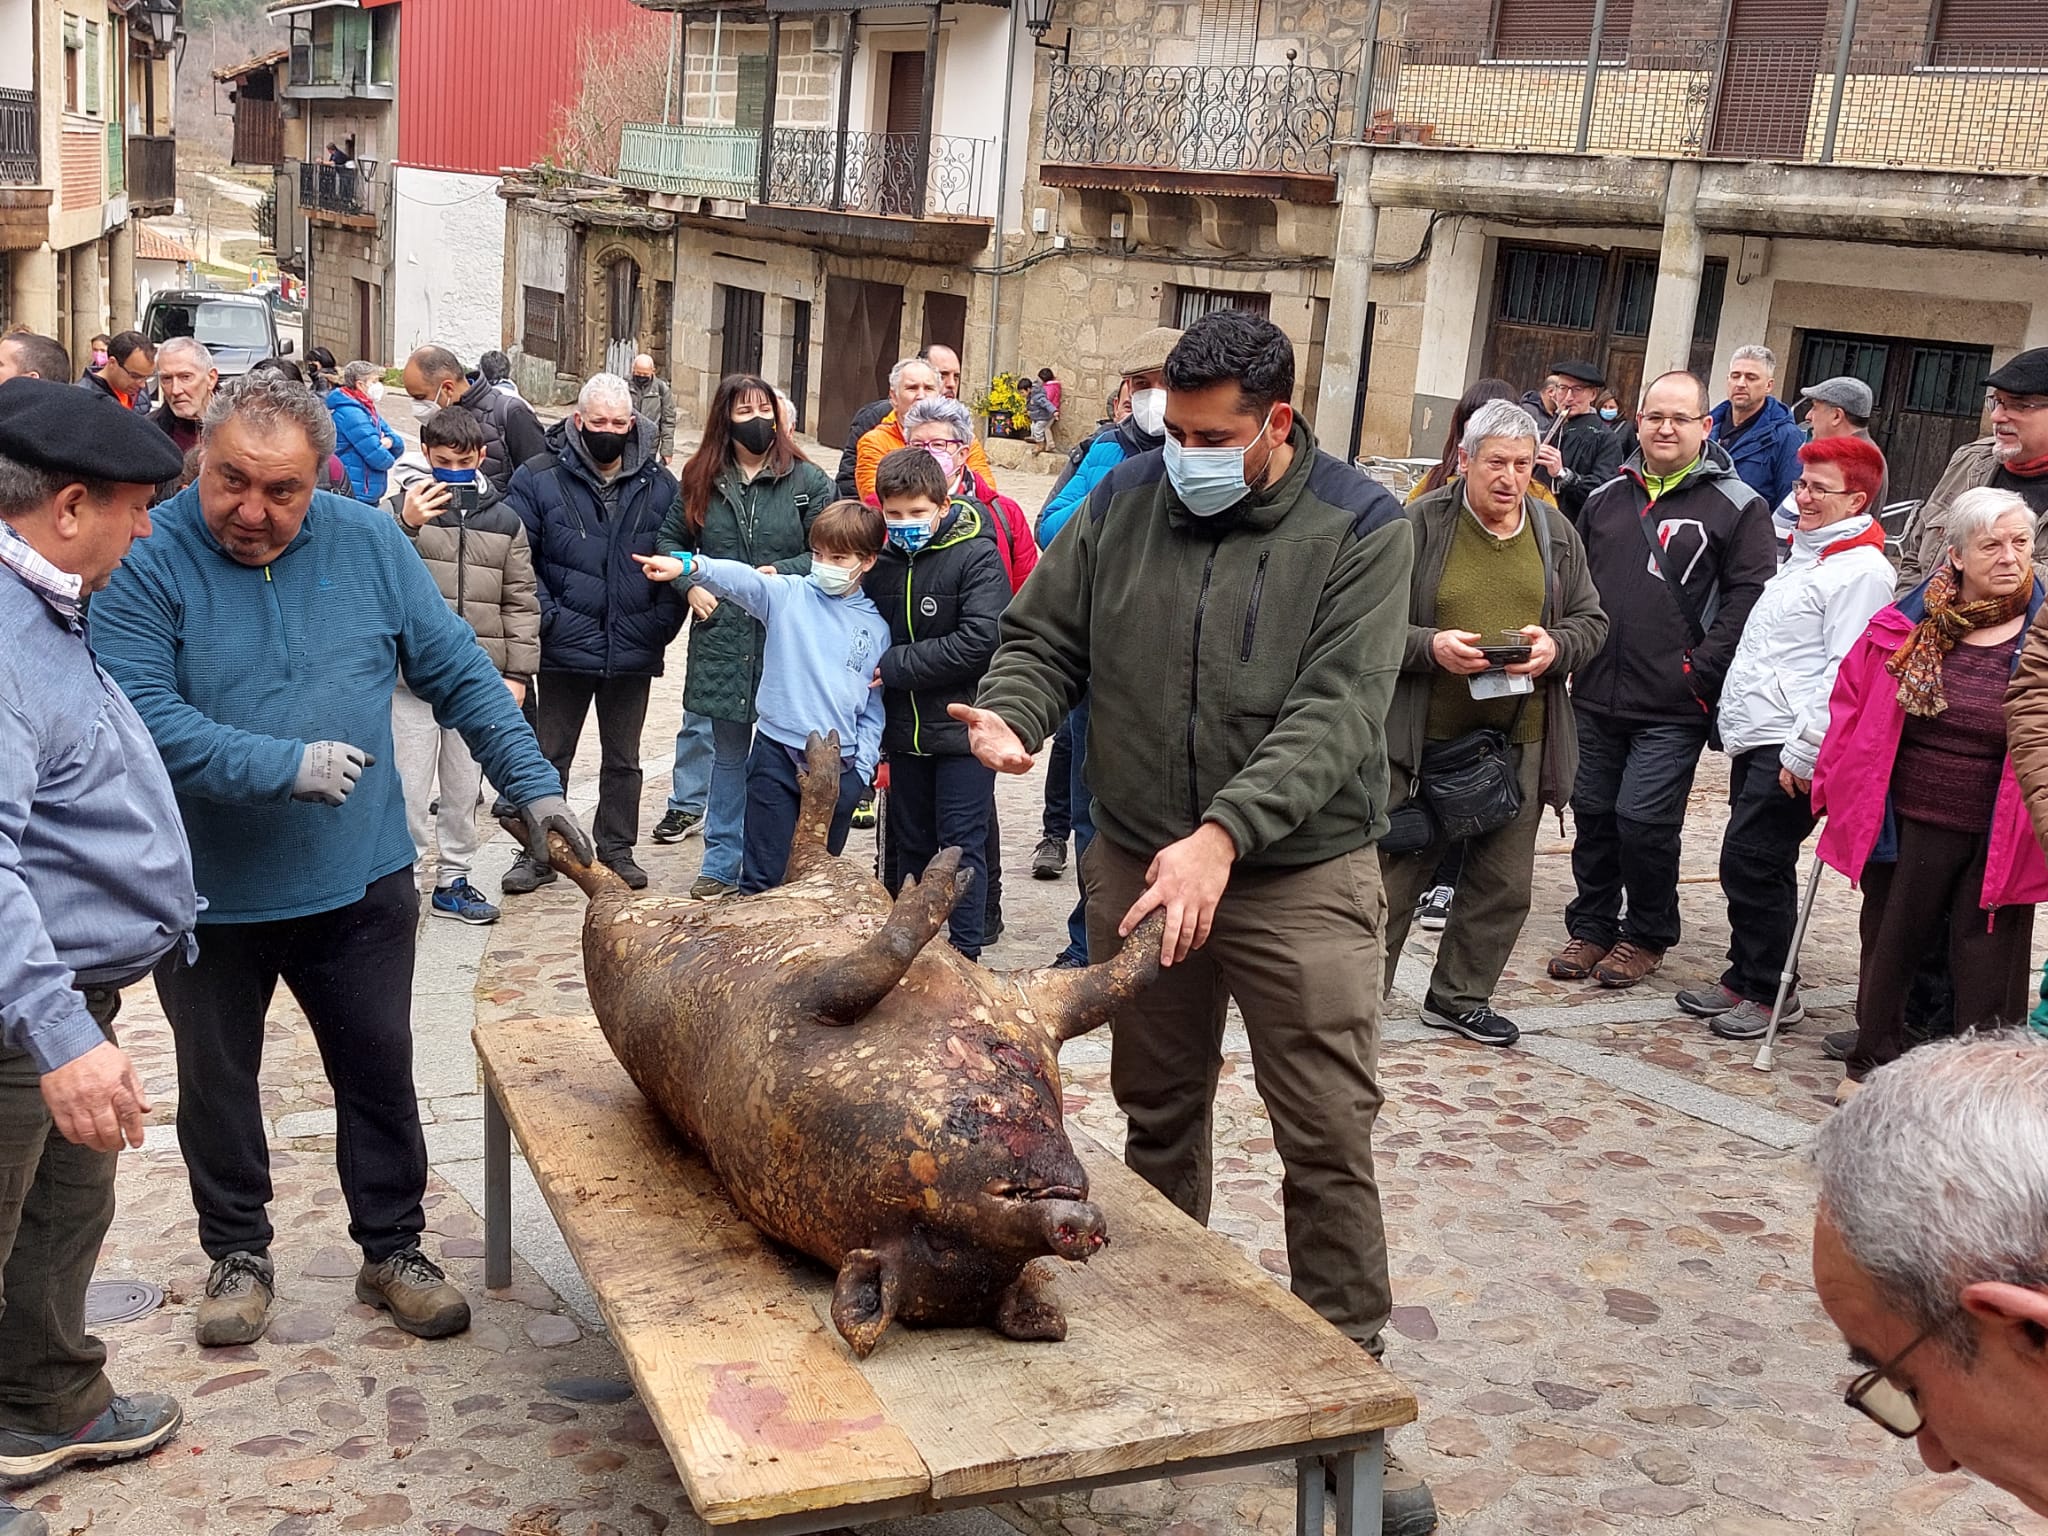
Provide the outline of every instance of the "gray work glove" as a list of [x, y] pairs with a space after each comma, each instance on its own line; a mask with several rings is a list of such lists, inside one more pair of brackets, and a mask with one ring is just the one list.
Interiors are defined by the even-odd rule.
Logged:
[[580, 864], [589, 865], [596, 861], [593, 847], [564, 798], [559, 795], [541, 797], [520, 808], [520, 815], [525, 827], [525, 845], [530, 858], [544, 866], [550, 862], [546, 836], [551, 831], [559, 834], [568, 845], [572, 855]]
[[306, 746], [292, 789], [291, 799], [337, 807], [342, 805], [368, 768], [376, 763], [374, 756], [359, 748], [340, 741], [318, 741]]

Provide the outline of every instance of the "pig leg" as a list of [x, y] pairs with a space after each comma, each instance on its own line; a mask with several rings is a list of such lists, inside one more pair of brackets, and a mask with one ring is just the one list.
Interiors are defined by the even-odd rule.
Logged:
[[831, 1309], [833, 1323], [858, 1359], [867, 1359], [895, 1315], [899, 1286], [898, 1269], [888, 1258], [874, 1250], [862, 1248], [847, 1252], [836, 1279]]
[[1025, 1267], [999, 1299], [994, 1321], [995, 1328], [1006, 1337], [1022, 1341], [1063, 1341], [1067, 1335], [1067, 1321], [1052, 1293], [1051, 1265], [1035, 1261]]
[[1141, 992], [1158, 977], [1165, 915], [1155, 911], [1139, 924], [1113, 960], [1073, 970], [1042, 969], [1005, 973], [1003, 979], [1018, 989], [1036, 1016], [1048, 1026], [1057, 1041], [1072, 1039], [1110, 1021], [1123, 1003]]
[[829, 1024], [849, 1024], [861, 1018], [895, 987], [920, 952], [936, 936], [971, 883], [971, 872], [960, 869], [960, 849], [947, 849], [933, 859], [922, 882], [907, 882], [882, 926], [855, 950], [819, 962], [790, 981], [789, 1004], [799, 1013]]
[[820, 865], [831, 862], [827, 838], [839, 795], [841, 746], [836, 731], [824, 736], [812, 731], [807, 739], [805, 771], [800, 775], [800, 810], [785, 871], [785, 883], [793, 883]]

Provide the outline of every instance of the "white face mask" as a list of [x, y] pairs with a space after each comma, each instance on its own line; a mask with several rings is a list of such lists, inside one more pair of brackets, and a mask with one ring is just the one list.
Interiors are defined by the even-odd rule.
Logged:
[[1164, 410], [1166, 402], [1166, 391], [1160, 387], [1135, 391], [1130, 399], [1132, 419], [1146, 436], [1158, 437], [1164, 434]]
[[1187, 448], [1168, 435], [1163, 444], [1165, 468], [1174, 490], [1188, 511], [1199, 518], [1219, 515], [1246, 498], [1252, 490], [1245, 473], [1248, 450], [1260, 440], [1270, 423], [1272, 412], [1270, 408], [1253, 443], [1239, 447]]
[[368, 385], [366, 391], [367, 397], [374, 403], [381, 401], [385, 393], [386, 387], [381, 380], [372, 380]]
[[854, 590], [860, 579], [861, 574], [858, 570], [814, 561], [809, 575], [810, 579], [826, 596], [834, 598], [842, 597]]
[[422, 422], [428, 421], [436, 414], [440, 407], [433, 399], [415, 400], [413, 408], [416, 419]]

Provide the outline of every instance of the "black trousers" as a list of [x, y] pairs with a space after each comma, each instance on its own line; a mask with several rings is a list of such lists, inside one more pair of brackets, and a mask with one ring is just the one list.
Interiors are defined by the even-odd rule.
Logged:
[[198, 960], [190, 967], [175, 953], [156, 968], [157, 990], [174, 1033], [179, 1085], [177, 1127], [199, 1221], [200, 1246], [214, 1260], [234, 1251], [262, 1252], [274, 1237], [267, 1209], [273, 1194], [259, 1084], [266, 1016], [280, 978], [306, 1014], [335, 1098], [338, 1176], [350, 1216], [349, 1235], [372, 1263], [415, 1245], [424, 1225], [422, 1203], [428, 1166], [413, 1077], [410, 1008], [419, 899], [410, 866], [373, 881], [359, 901], [333, 911], [274, 922], [203, 925]]
[[1780, 747], [1774, 743], [1736, 755], [1731, 762], [1730, 815], [1720, 852], [1719, 873], [1727, 902], [1731, 931], [1727, 965], [1721, 983], [1737, 995], [1767, 1006], [1773, 1004], [1797, 919], [1800, 848], [1817, 823], [1807, 794], [1787, 795], [1779, 783]]
[[1072, 738], [1070, 721], [1064, 719], [1052, 740], [1044, 793], [1044, 809], [1041, 832], [1041, 839], [1065, 843], [1073, 831], [1072, 765]]
[[970, 960], [979, 958], [984, 936], [987, 829], [993, 802], [993, 772], [971, 756], [925, 756], [901, 754], [891, 756], [888, 830], [897, 850], [897, 877], [921, 877], [928, 863], [942, 847], [960, 847], [963, 867], [972, 871], [974, 884], [967, 897], [954, 906], [948, 932], [955, 949]]
[[994, 790], [992, 781], [984, 857], [985, 872], [984, 899], [984, 933], [991, 933], [1001, 920], [1003, 879], [1001, 857], [1001, 833], [994, 798]]
[[596, 708], [601, 755], [598, 802], [592, 829], [595, 851], [601, 861], [629, 854], [637, 843], [642, 782], [641, 744], [651, 685], [650, 677], [602, 677], [581, 673], [543, 672], [539, 678], [538, 735], [541, 748], [562, 779], [564, 794], [584, 723], [594, 701]]
[[[747, 765], [743, 868], [740, 884], [741, 891], [751, 895], [782, 884], [801, 808], [801, 783], [790, 750], [757, 730]], [[853, 812], [870, 788], [852, 767], [842, 768], [837, 805], [828, 831], [828, 851], [836, 856], [843, 852], [849, 834]]]
[[1576, 711], [1580, 757], [1571, 803], [1576, 831], [1572, 865], [1577, 895], [1566, 909], [1566, 927], [1571, 936], [1609, 947], [1624, 939], [1661, 954], [1681, 937], [1677, 886], [1684, 812], [1709, 729], [1704, 714], [1697, 725], [1630, 721], [1580, 708]]

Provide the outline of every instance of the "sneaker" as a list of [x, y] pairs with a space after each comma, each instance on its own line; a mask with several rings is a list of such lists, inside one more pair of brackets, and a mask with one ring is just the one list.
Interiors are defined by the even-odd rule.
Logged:
[[36, 1512], [21, 1509], [4, 1497], [0, 1497], [0, 1536], [49, 1536], [49, 1526], [44, 1516]]
[[1853, 1029], [1827, 1032], [1821, 1039], [1822, 1054], [1829, 1060], [1846, 1063], [1854, 1052], [1859, 1033]]
[[1586, 980], [1610, 952], [1608, 947], [1586, 939], [1573, 937], [1560, 952], [1549, 961], [1547, 971], [1552, 978], [1562, 980]]
[[630, 854], [621, 854], [600, 860], [632, 890], [643, 890], [649, 886], [649, 877], [643, 868], [636, 863]]
[[1593, 969], [1593, 978], [1601, 987], [1618, 990], [1633, 987], [1660, 967], [1664, 952], [1637, 945], [1631, 941], [1622, 940]]
[[850, 825], [857, 829], [871, 829], [875, 827], [878, 819], [875, 798], [871, 793], [859, 802], [852, 813]]
[[[147, 1392], [115, 1397], [103, 1412], [74, 1433], [43, 1436], [0, 1430], [0, 1477], [15, 1482], [38, 1482], [71, 1464], [116, 1462], [150, 1454], [174, 1436], [182, 1424], [182, 1412], [176, 1400], [164, 1394]], [[47, 1529], [40, 1515], [30, 1517], [37, 1523], [17, 1526], [23, 1533]]]
[[[1768, 1034], [1772, 1006], [1745, 999], [1734, 1008], [1710, 1021], [1709, 1027], [1716, 1036], [1733, 1041], [1760, 1040]], [[1779, 1017], [1778, 1026], [1780, 1033], [1797, 1025], [1806, 1015], [1796, 992], [1789, 997]]]
[[356, 1278], [355, 1293], [359, 1302], [391, 1312], [393, 1322], [405, 1332], [426, 1339], [445, 1337], [468, 1329], [471, 1320], [469, 1304], [458, 1289], [447, 1280], [443, 1271], [413, 1246], [377, 1264], [365, 1263]]
[[1716, 1019], [1738, 1008], [1745, 1000], [1742, 995], [1719, 983], [1711, 987], [1682, 990], [1676, 994], [1675, 1003], [1680, 1010], [1692, 1016], [1705, 1019]]
[[523, 895], [555, 882], [558, 876], [551, 866], [535, 860], [529, 855], [522, 853], [515, 860], [501, 880], [501, 891], [506, 895]]
[[274, 1274], [269, 1254], [235, 1250], [213, 1263], [196, 1316], [196, 1341], [203, 1347], [221, 1347], [250, 1344], [262, 1337], [274, 1291]]
[[1425, 1002], [1420, 1015], [1421, 1022], [1427, 1027], [1454, 1032], [1481, 1044], [1503, 1047], [1515, 1044], [1521, 1035], [1518, 1027], [1510, 1020], [1496, 1013], [1490, 1006], [1482, 1005], [1467, 1012], [1455, 1014]]
[[1050, 968], [1054, 970], [1076, 970], [1086, 968], [1089, 963], [1085, 956], [1076, 953], [1070, 949], [1061, 952], [1053, 961]]
[[433, 892], [430, 909], [434, 915], [476, 925], [487, 925], [497, 922], [501, 915], [499, 908], [491, 904], [464, 878], [459, 878], [452, 883], [437, 887]]
[[1034, 879], [1047, 881], [1058, 879], [1067, 868], [1068, 848], [1065, 840], [1044, 837], [1039, 842], [1033, 856], [1032, 865], [1032, 875]]
[[712, 901], [739, 894], [739, 888], [710, 876], [700, 876], [690, 887], [688, 893], [690, 899], [700, 901]]
[[1423, 897], [1416, 908], [1414, 921], [1423, 930], [1436, 932], [1441, 931], [1446, 927], [1454, 896], [1454, 889], [1446, 884], [1431, 888]]
[[669, 844], [685, 840], [702, 829], [702, 813], [674, 809], [670, 809], [652, 831], [653, 841], [660, 844]]
[[[1380, 1528], [1383, 1536], [1428, 1536], [1438, 1528], [1438, 1515], [1432, 1494], [1425, 1480], [1406, 1466], [1391, 1448], [1384, 1450]], [[1325, 1462], [1326, 1489], [1334, 1498], [1336, 1485], [1334, 1463]]]

